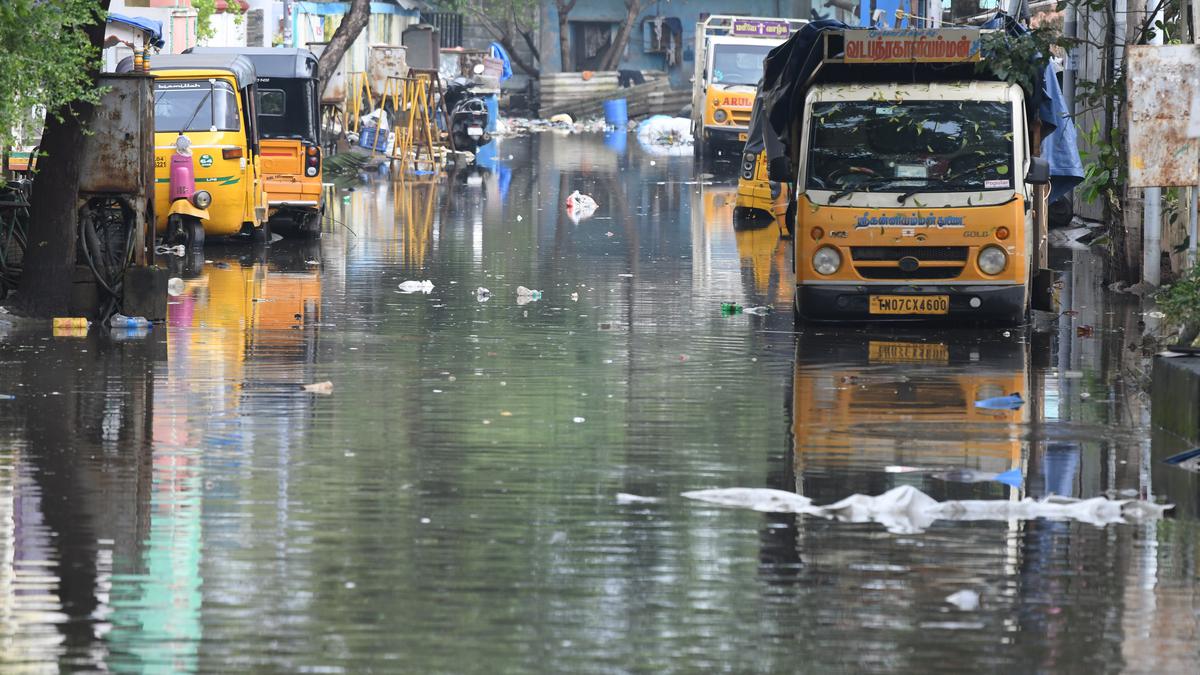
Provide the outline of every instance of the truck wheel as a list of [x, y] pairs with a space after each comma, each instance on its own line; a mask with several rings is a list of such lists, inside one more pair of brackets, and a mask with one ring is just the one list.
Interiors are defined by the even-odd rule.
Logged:
[[321, 234], [322, 211], [312, 213], [306, 214], [298, 230], [301, 237], [307, 239], [319, 238]]
[[252, 231], [252, 241], [257, 244], [260, 243], [269, 243], [271, 239], [270, 223], [263, 223], [261, 227], [253, 228]]

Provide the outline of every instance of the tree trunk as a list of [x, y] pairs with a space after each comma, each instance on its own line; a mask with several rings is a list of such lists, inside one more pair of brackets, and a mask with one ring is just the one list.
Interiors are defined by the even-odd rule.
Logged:
[[620, 63], [621, 58], [627, 45], [634, 25], [641, 11], [641, 0], [626, 0], [627, 15], [621, 25], [615, 40], [610, 46], [601, 62], [600, 70], [610, 71], [616, 70]]
[[569, 0], [569, 2], [564, 2], [564, 0], [556, 0], [557, 15], [558, 21], [561, 62], [561, 72], [571, 72], [575, 69], [571, 55], [568, 17], [577, 0]]
[[[94, 117], [95, 107], [90, 104], [76, 102], [57, 111], [48, 111], [39, 148], [38, 169], [33, 186], [30, 208], [29, 237], [16, 305], [20, 312], [29, 316], [47, 318], [65, 315], [69, 306], [76, 261], [77, 203], [82, 161], [79, 151], [84, 139], [85, 128]], [[86, 33], [97, 54], [91, 75], [94, 83], [100, 67], [99, 51], [105, 34], [105, 24], [101, 22], [87, 27]], [[108, 10], [112, 0], [99, 0], [100, 9]]]
[[358, 37], [362, 30], [367, 26], [370, 15], [370, 0], [352, 0], [349, 11], [343, 18], [330, 41], [326, 46], [319, 59], [319, 90], [323, 94], [332, 74], [337, 68], [345, 53]]

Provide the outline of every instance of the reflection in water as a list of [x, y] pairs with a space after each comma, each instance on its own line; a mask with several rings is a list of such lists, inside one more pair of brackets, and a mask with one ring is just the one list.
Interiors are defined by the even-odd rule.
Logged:
[[[960, 671], [967, 662], [1020, 672], [1063, 670], [1189, 671], [1196, 644], [1197, 478], [1146, 463], [1181, 449], [1182, 440], [1149, 437], [1145, 402], [1128, 371], [1138, 312], [1096, 292], [1098, 270], [1087, 255], [1059, 260], [1072, 309], [1049, 335], [878, 333], [817, 328], [792, 333], [790, 247], [773, 228], [732, 230], [733, 185], [697, 183], [690, 158], [650, 157], [634, 142], [618, 153], [601, 135], [542, 135], [499, 142], [485, 165], [444, 177], [372, 178], [330, 201], [337, 229], [316, 242], [278, 241], [266, 248], [213, 248], [178, 265], [185, 293], [171, 300], [169, 324], [139, 341], [50, 337], [45, 326], [1, 332], [0, 398], [0, 670], [231, 672], [508, 671], [748, 671]], [[1181, 504], [1171, 518], [1153, 525], [1103, 528], [1063, 523], [940, 523], [918, 536], [887, 535], [879, 527], [709, 508], [679, 499], [682, 490], [739, 485], [797, 490], [822, 502], [909, 482], [936, 497], [1010, 499], [1053, 492], [1084, 497], [1125, 489]], [[953, 468], [993, 473], [1017, 468], [1025, 479], [1019, 491], [995, 481], [947, 482], [933, 474]], [[562, 201], [573, 189], [595, 196], [601, 208], [578, 225], [564, 215]], [[973, 401], [1017, 391], [1029, 402], [1018, 411], [978, 410]], [[944, 598], [963, 589], [982, 594], [978, 611], [955, 611]], [[776, 307], [766, 316], [720, 315], [722, 301]], [[430, 295], [397, 293], [407, 278], [434, 281]], [[519, 285], [544, 290], [539, 302], [516, 304]], [[332, 380], [331, 396], [304, 393], [299, 384]], [[659, 499], [618, 504], [618, 491]], [[492, 289], [492, 301], [475, 301], [478, 286]]]

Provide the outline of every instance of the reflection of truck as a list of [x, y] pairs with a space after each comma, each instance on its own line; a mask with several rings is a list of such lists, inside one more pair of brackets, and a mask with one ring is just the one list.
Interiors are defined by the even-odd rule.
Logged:
[[[831, 471], [877, 472], [873, 480], [900, 474], [884, 474], [884, 466], [895, 465], [922, 467], [927, 471], [908, 474], [905, 480], [918, 480], [922, 489], [945, 488], [945, 480], [934, 477], [944, 470], [966, 470], [992, 475], [1022, 466], [1025, 444], [1021, 428], [1029, 422], [1035, 398], [1029, 386], [1029, 344], [999, 339], [989, 332], [943, 332], [932, 341], [924, 331], [899, 336], [892, 330], [869, 333], [827, 332], [803, 334], [799, 337], [792, 397], [795, 473], [798, 491], [821, 502], [844, 498], [844, 483], [827, 479]], [[1032, 402], [1014, 411], [977, 408], [976, 401], [1015, 393]], [[882, 491], [893, 485], [854, 485], [853, 491]], [[1006, 493], [1002, 483], [987, 483], [1000, 496]], [[828, 494], [813, 493], [831, 483], [835, 485]]]
[[[944, 317], [1021, 322], [1030, 308], [1049, 309], [1049, 285], [1045, 262], [1044, 186], [1049, 182], [1049, 165], [1038, 156], [1043, 132], [1063, 119], [1028, 106], [1026, 91], [979, 68], [982, 31], [973, 27], [925, 30], [883, 31], [860, 29], [828, 29], [790, 43], [790, 49], [816, 49], [811, 70], [789, 74], [789, 82], [766, 82], [768, 91], [788, 94], [770, 103], [794, 111], [785, 129], [771, 129], [785, 144], [792, 175], [795, 179], [797, 317], [812, 319], [908, 320]], [[1051, 104], [1058, 91], [1044, 90]]]
[[740, 156], [739, 148], [746, 139], [751, 110], [758, 83], [762, 76], [762, 64], [766, 54], [806, 22], [802, 20], [713, 15], [696, 25], [696, 48], [692, 111], [694, 146], [698, 156], [711, 157], [718, 148], [730, 149], [734, 156]]

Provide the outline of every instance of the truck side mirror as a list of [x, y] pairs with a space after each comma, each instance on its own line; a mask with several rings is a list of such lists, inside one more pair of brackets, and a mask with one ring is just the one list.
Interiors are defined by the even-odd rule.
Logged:
[[1044, 158], [1040, 157], [1031, 158], [1025, 182], [1032, 185], [1044, 185], [1050, 183], [1050, 170], [1048, 161]]

